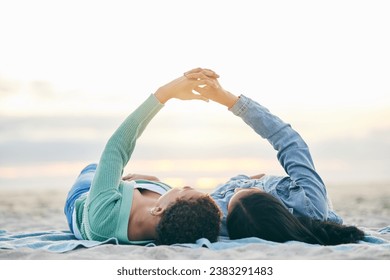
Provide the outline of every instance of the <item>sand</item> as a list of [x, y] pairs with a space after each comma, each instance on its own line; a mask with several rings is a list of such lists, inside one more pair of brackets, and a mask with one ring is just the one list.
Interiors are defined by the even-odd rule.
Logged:
[[[336, 250], [331, 246], [303, 246], [296, 243], [273, 246], [262, 244], [253, 244], [225, 250], [212, 250], [205, 248], [192, 249], [174, 246], [165, 246], [151, 247], [116, 245], [104, 245], [88, 249], [79, 249], [66, 253], [52, 253], [41, 250], [24, 249], [12, 250], [0, 250], [0, 259], [62, 259], [66, 260], [81, 259], [137, 259], [141, 260], [148, 259], [182, 259], [186, 260], [191, 259], [203, 260], [208, 259], [305, 259], [381, 259], [390, 260], [390, 251], [370, 245], [358, 246], [352, 250]], [[60, 189], [39, 189], [13, 190], [2, 188], [0, 192], [0, 230], [5, 230], [12, 233], [54, 230], [67, 230], [66, 218], [63, 213], [63, 206], [66, 195], [66, 190]], [[328, 191], [332, 199], [335, 210], [342, 216], [346, 224], [352, 224], [367, 230], [373, 231], [390, 225], [390, 184], [368, 184], [366, 185], [334, 185], [328, 186]], [[390, 241], [390, 234], [378, 236]]]

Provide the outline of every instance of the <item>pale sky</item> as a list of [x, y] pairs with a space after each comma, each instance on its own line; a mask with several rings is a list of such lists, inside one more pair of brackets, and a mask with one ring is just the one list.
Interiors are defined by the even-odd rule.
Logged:
[[[194, 67], [212, 68], [219, 74], [222, 86], [236, 94], [244, 94], [256, 100], [294, 126], [304, 137], [312, 148], [314, 159], [321, 174], [330, 182], [380, 182], [390, 180], [390, 38], [390, 5], [388, 1], [168, 1], [0, 1], [0, 184], [4, 185], [21, 178], [69, 177], [88, 160], [97, 160], [104, 143], [123, 118], [160, 86]], [[140, 141], [133, 157], [139, 172], [151, 171], [178, 184], [188, 182], [208, 187], [229, 174], [259, 172], [280, 172], [273, 151], [241, 122], [225, 110], [212, 103], [174, 101], [167, 104]], [[84, 151], [71, 156], [63, 147]], [[161, 135], [165, 135], [168, 142], [161, 141]]]

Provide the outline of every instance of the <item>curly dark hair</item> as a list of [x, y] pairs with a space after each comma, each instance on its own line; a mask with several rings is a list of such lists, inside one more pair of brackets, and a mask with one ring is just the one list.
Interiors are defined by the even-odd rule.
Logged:
[[177, 243], [192, 243], [201, 238], [206, 238], [211, 242], [217, 241], [220, 229], [221, 220], [222, 216], [221, 211], [214, 201], [207, 195], [195, 199], [195, 198], [187, 200], [183, 199], [179, 199], [167, 207], [156, 229], [157, 234], [156, 243], [160, 245], [169, 245]]
[[256, 193], [241, 198], [239, 202], [233, 208], [227, 216], [227, 226], [230, 239], [236, 239], [250, 237], [256, 237], [277, 242], [284, 242], [294, 240], [313, 244], [328, 245], [333, 245], [349, 243], [356, 243], [363, 239], [365, 235], [363, 231], [354, 226], [347, 226], [328, 221], [313, 220], [307, 217], [296, 217], [289, 212], [278, 200], [268, 193]]

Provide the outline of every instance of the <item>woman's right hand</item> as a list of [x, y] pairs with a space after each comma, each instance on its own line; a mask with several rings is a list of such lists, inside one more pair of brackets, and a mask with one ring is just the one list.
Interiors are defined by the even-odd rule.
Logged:
[[[187, 72], [182, 76], [166, 84], [158, 89], [155, 94], [156, 98], [162, 103], [166, 103], [170, 99], [174, 98], [182, 100], [194, 100], [192, 99], [202, 100], [208, 102], [208, 98], [196, 93], [199, 86], [208, 86], [213, 87], [214, 85], [213, 78], [219, 77], [216, 73], [208, 69], [197, 68]], [[191, 79], [186, 76], [187, 74], [191, 76]]]
[[[199, 86], [195, 89], [199, 94], [205, 98], [212, 100], [227, 107], [227, 108], [231, 108], [237, 101], [238, 97], [222, 88], [217, 79], [217, 77], [212, 77], [211, 82], [212, 83], [208, 82], [205, 86]], [[196, 80], [197, 78], [196, 74], [188, 72], [184, 74], [188, 79]], [[211, 73], [216, 73], [211, 70], [207, 69], [207, 70], [213, 72]]]

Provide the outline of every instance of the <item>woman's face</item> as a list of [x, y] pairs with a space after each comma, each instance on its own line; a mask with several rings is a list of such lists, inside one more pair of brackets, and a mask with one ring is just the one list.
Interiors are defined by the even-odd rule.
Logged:
[[235, 193], [231, 198], [228, 204], [228, 215], [230, 212], [234, 207], [243, 197], [250, 195], [254, 193], [263, 192], [263, 191], [257, 188], [236, 188], [234, 191]]
[[164, 194], [158, 199], [157, 204], [159, 207], [164, 208], [166, 209], [170, 204], [174, 202], [178, 199], [183, 199], [188, 200], [194, 198], [199, 198], [205, 196], [205, 193], [196, 190], [191, 187], [187, 186], [180, 188], [174, 188], [170, 190]]

